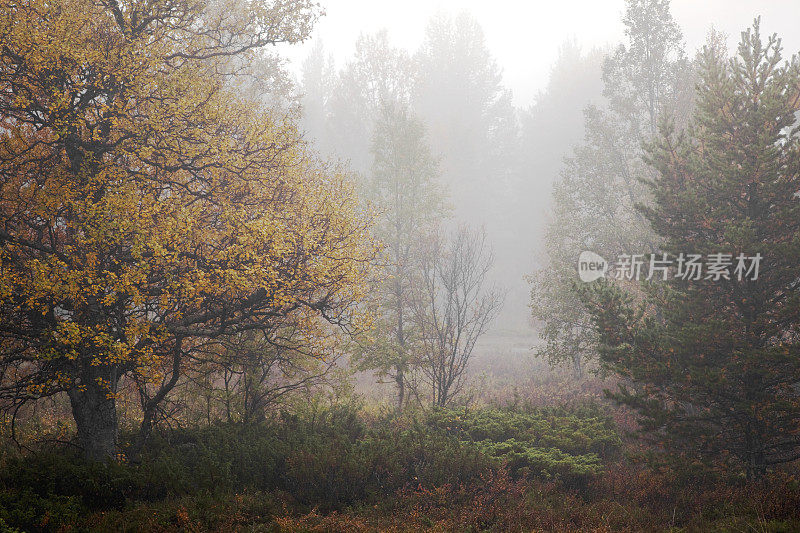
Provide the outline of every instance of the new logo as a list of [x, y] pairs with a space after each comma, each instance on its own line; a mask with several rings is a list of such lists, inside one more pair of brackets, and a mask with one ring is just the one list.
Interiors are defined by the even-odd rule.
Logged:
[[584, 251], [579, 255], [578, 266], [578, 273], [582, 282], [590, 282], [605, 277], [605, 275], [608, 270], [608, 262], [599, 255], [590, 251]]

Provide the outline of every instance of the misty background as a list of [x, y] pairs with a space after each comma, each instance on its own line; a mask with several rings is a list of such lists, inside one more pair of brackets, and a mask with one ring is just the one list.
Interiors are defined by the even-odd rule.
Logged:
[[[496, 259], [490, 278], [508, 291], [501, 315], [492, 326], [492, 335], [523, 335], [522, 346], [536, 341], [536, 325], [530, 316], [530, 287], [525, 278], [547, 262], [541, 240], [549, 218], [553, 184], [563, 170], [563, 161], [584, 138], [584, 110], [590, 105], [604, 108], [602, 69], [604, 59], [625, 41], [624, 0], [545, 3], [414, 0], [401, 4], [360, 0], [337, 0], [323, 5], [324, 13], [307, 42], [278, 49], [287, 71], [297, 84], [305, 135], [326, 158], [339, 162], [362, 177], [370, 174], [373, 161], [370, 148], [381, 101], [405, 101], [420, 121], [432, 155], [439, 160], [440, 179], [452, 208], [450, 221], [485, 228]], [[729, 49], [734, 49], [742, 32], [760, 15], [765, 33], [782, 35], [786, 56], [800, 49], [800, 40], [794, 30], [800, 7], [793, 2], [704, 1], [672, 1], [671, 12], [680, 29], [686, 57], [692, 58], [712, 31], [724, 37]]]

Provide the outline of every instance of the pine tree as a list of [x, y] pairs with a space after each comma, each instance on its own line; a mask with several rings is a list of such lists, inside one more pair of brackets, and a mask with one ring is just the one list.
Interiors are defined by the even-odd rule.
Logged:
[[[796, 118], [800, 96], [800, 64], [796, 57], [782, 64], [779, 39], [773, 35], [763, 44], [757, 20], [753, 28], [743, 33], [736, 58], [727, 60], [712, 46], [704, 50], [695, 112], [689, 131], [679, 135], [665, 120], [657, 139], [648, 147], [648, 162], [659, 172], [651, 183], [654, 205], [641, 209], [664, 242], [663, 251], [669, 254], [702, 254], [706, 259], [717, 253], [730, 254], [729, 279], [714, 280], [706, 269], [699, 280], [673, 278], [647, 286], [647, 298], [637, 303], [618, 286], [602, 284], [585, 292], [600, 336], [600, 352], [603, 363], [628, 381], [610, 396], [639, 411], [643, 433], [674, 450], [738, 460], [750, 478], [761, 477], [770, 466], [800, 458], [800, 338], [800, 297], [797, 266], [800, 262], [800, 201], [797, 196], [800, 167], [800, 140]], [[759, 274], [736, 271], [742, 253], [749, 270], [760, 253]]]

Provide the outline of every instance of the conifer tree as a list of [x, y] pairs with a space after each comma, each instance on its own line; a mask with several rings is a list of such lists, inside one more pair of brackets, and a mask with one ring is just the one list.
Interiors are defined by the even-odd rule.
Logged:
[[[682, 279], [677, 270], [667, 280], [647, 286], [647, 298], [636, 302], [617, 285], [600, 284], [585, 291], [600, 337], [600, 355], [604, 364], [626, 380], [611, 397], [639, 412], [643, 433], [674, 450], [739, 461], [750, 479], [760, 477], [773, 465], [800, 458], [800, 338], [800, 286], [797, 279], [800, 260], [800, 201], [797, 196], [800, 167], [800, 143], [796, 115], [800, 98], [800, 64], [795, 56], [783, 64], [779, 39], [774, 35], [762, 42], [757, 20], [753, 28], [743, 33], [737, 57], [727, 60], [715, 47], [705, 47], [694, 115], [689, 131], [679, 135], [665, 120], [656, 139], [648, 148], [648, 161], [658, 172], [650, 184], [654, 200], [650, 208], [640, 208], [664, 242], [663, 251], [675, 258], [682, 254], [703, 254], [706, 271], [697, 279]], [[729, 266], [718, 280], [707, 267], [720, 252]]]

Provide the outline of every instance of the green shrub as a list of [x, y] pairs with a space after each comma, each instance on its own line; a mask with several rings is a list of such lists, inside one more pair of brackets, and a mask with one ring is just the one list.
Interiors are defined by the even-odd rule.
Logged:
[[429, 427], [443, 430], [464, 442], [474, 443], [483, 453], [505, 464], [514, 476], [529, 476], [545, 480], [557, 480], [569, 485], [584, 486], [589, 479], [603, 472], [603, 460], [617, 455], [621, 446], [621, 440], [616, 431], [613, 422], [596, 408], [590, 406], [574, 410], [554, 409], [541, 409], [524, 412], [506, 409], [486, 408], [468, 411], [463, 409], [443, 409], [432, 412], [427, 421]]
[[282, 414], [278, 419], [257, 424], [216, 424], [206, 427], [157, 432], [144, 450], [140, 464], [85, 463], [74, 453], [43, 452], [8, 460], [0, 473], [0, 519], [8, 526], [29, 530], [54, 529], [81, 521], [81, 517], [97, 511], [112, 512], [136, 507], [136, 502], [188, 501], [208, 497], [215, 501], [237, 494], [273, 494], [297, 508], [324, 512], [380, 503], [402, 491], [429, 491], [443, 486], [460, 487], [478, 486], [504, 463], [515, 477], [527, 476], [578, 484], [602, 471], [602, 459], [617, 450], [620, 442], [610, 422], [595, 412], [534, 411], [526, 413], [492, 409], [470, 411], [438, 410], [420, 418], [394, 418], [369, 421], [353, 406], [340, 406], [297, 415]]
[[4, 533], [22, 530], [27, 531], [57, 531], [65, 525], [73, 524], [86, 514], [86, 508], [82, 503], [80, 497], [76, 496], [42, 495], [26, 488], [22, 490], [5, 490], [0, 493], [0, 532]]
[[555, 448], [542, 448], [532, 445], [528, 442], [511, 439], [499, 443], [484, 441], [478, 443], [479, 449], [490, 456], [496, 458], [506, 464], [510, 472], [519, 475], [528, 475], [545, 480], [561, 481], [570, 484], [578, 484], [583, 485], [593, 477], [603, 472], [603, 466], [599, 457], [593, 453], [582, 455], [572, 455]]

